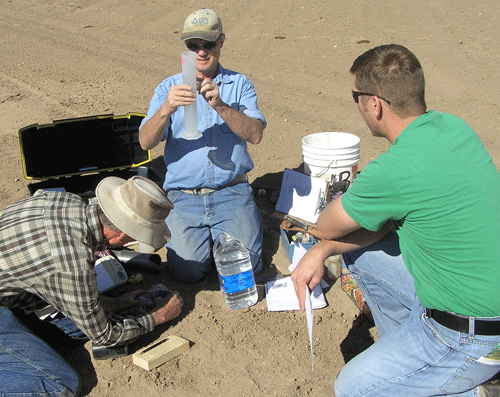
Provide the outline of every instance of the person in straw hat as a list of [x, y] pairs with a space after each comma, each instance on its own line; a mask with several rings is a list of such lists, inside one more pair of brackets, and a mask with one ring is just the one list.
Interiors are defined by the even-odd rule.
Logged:
[[[143, 310], [143, 315], [115, 314], [121, 310], [146, 305], [137, 297], [148, 291], [135, 291], [116, 298], [99, 296], [94, 268], [95, 253], [110, 248], [117, 248], [135, 240], [155, 248], [161, 248], [171, 236], [164, 220], [174, 207], [160, 188], [147, 178], [135, 176], [127, 180], [114, 177], [104, 178], [96, 188], [97, 203], [86, 204], [75, 194], [39, 190], [32, 196], [11, 205], [0, 212], [0, 339], [0, 390], [7, 395], [21, 393], [73, 396], [78, 394], [80, 385], [78, 374], [49, 346], [59, 331], [63, 332], [74, 340], [85, 341], [89, 338], [97, 345], [111, 347], [131, 341], [153, 330], [156, 326], [176, 318], [181, 312], [182, 300], [177, 293], [169, 298], [157, 298], [152, 313]], [[50, 304], [59, 313], [50, 324], [37, 318], [33, 312]], [[41, 335], [43, 329], [50, 329], [50, 340], [45, 341]], [[58, 345], [67, 339], [56, 340]]]
[[[192, 282], [200, 280], [212, 269], [211, 248], [219, 233], [223, 231], [232, 235], [243, 243], [250, 252], [254, 271], [261, 270], [262, 238], [263, 234], [262, 221], [246, 174], [255, 167], [247, 149], [247, 143], [259, 144], [267, 122], [257, 106], [257, 97], [253, 84], [246, 76], [222, 67], [219, 60], [225, 39], [221, 20], [213, 10], [201, 9], [190, 14], [185, 21], [181, 38], [188, 50], [196, 53], [196, 74], [199, 85], [197, 93], [193, 93], [189, 85], [183, 84], [182, 73], [166, 78], [156, 89], [146, 116], [141, 125], [139, 138], [142, 148], [149, 150], [165, 141], [164, 155], [167, 171], [163, 187], [175, 207], [166, 222], [172, 232], [172, 238], [167, 244], [167, 267], [174, 276], [183, 281]], [[195, 140], [183, 139], [182, 134], [185, 129], [184, 108], [196, 101], [197, 105], [198, 128], [202, 136]]]

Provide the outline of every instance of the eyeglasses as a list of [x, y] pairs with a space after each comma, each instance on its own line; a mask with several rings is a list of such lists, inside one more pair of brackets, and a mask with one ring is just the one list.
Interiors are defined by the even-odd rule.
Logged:
[[359, 100], [359, 96], [363, 96], [361, 95], [368, 96], [375, 96], [383, 100], [388, 104], [390, 105], [390, 102], [387, 100], [375, 94], [368, 93], [356, 91], [352, 90], [352, 96], [355, 103], [358, 104]]
[[216, 46], [218, 42], [217, 41], [213, 42], [207, 41], [209, 42], [199, 43], [186, 42], [186, 45], [189, 50], [197, 53], [198, 52], [202, 49], [206, 51], [208, 51], [213, 50]]

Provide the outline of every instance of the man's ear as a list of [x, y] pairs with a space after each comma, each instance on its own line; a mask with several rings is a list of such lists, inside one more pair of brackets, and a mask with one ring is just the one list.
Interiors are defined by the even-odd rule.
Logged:
[[130, 242], [131, 239], [126, 233], [122, 232], [120, 234], [116, 234], [111, 238], [109, 240], [109, 244], [112, 246], [122, 246], [127, 243]]
[[134, 240], [124, 232], [112, 230], [108, 228], [103, 224], [102, 223], [104, 237], [107, 242], [107, 244], [113, 247], [120, 247]]
[[379, 108], [378, 116], [377, 114], [377, 119], [378, 121], [382, 120], [383, 114], [383, 110], [381, 105]]
[[383, 118], [383, 113], [381, 101], [377, 96], [373, 96], [370, 100], [370, 109], [375, 118], [379, 121]]

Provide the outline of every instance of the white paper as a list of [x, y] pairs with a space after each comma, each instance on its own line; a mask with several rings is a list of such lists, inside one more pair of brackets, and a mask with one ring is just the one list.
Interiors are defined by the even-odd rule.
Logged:
[[288, 269], [291, 273], [295, 269], [298, 264], [307, 251], [302, 245], [303, 244], [298, 243], [295, 247], [293, 253], [292, 262]]
[[309, 337], [311, 354], [312, 362], [312, 370], [314, 370], [314, 364], [313, 341], [313, 310], [309, 288], [306, 285], [305, 290], [306, 288], [305, 299], [305, 308], [307, 324]]
[[480, 357], [478, 360], [478, 362], [485, 364], [491, 365], [495, 365], [500, 366], [500, 361], [497, 359], [490, 358], [484, 357]]
[[496, 366], [500, 365], [500, 345], [499, 343], [496, 347], [485, 356], [478, 359], [479, 362], [485, 364], [492, 365], [496, 365]]
[[326, 191], [328, 182], [323, 179], [314, 177], [289, 169], [285, 169], [284, 173], [279, 197], [276, 206], [276, 210], [290, 215], [295, 217], [315, 224], [319, 216], [321, 203]]
[[[280, 279], [267, 282], [265, 286], [267, 306], [269, 311], [295, 311], [300, 310], [299, 301], [295, 291], [293, 282], [290, 276]], [[312, 309], [318, 309], [326, 307], [327, 303], [320, 284], [318, 284], [311, 293], [310, 298]]]

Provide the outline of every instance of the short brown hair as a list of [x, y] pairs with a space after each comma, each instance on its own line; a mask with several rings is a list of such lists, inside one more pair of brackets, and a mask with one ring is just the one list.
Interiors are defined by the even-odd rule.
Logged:
[[364, 53], [355, 60], [350, 70], [356, 79], [356, 85], [360, 91], [372, 93], [388, 100], [393, 110], [399, 117], [418, 116], [426, 112], [425, 93], [425, 83], [424, 74], [420, 63], [414, 54], [401, 45], [390, 44], [376, 47]]

